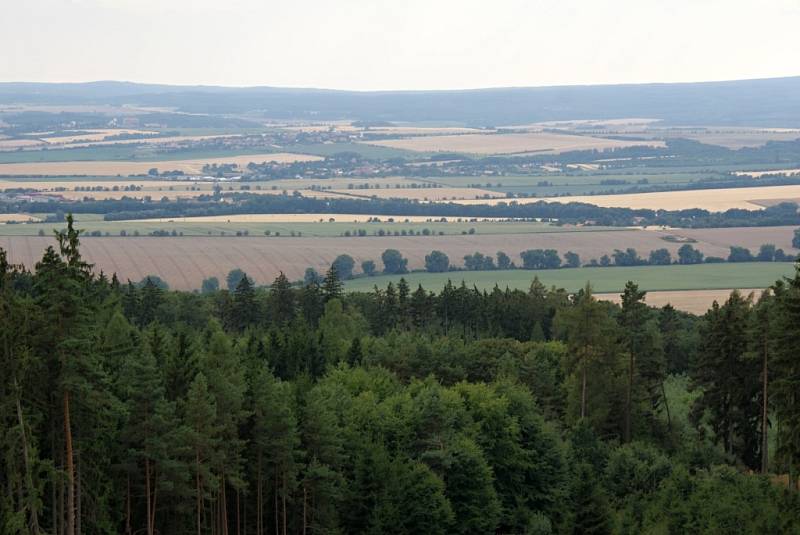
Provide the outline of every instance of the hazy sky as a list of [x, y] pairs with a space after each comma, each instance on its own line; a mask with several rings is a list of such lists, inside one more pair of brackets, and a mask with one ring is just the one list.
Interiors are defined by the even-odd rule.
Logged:
[[81, 81], [109, 79], [182, 84], [257, 85], [359, 89], [426, 89], [597, 83], [715, 80], [800, 75], [800, 0], [203, 0], [0, 0], [0, 81]]

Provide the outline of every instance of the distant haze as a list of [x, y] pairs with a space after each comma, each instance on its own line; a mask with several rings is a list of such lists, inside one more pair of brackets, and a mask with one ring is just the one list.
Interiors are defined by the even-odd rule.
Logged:
[[492, 0], [298, 0], [291, 2], [256, 0], [5, 0], [0, 19], [0, 81], [48, 81], [129, 80], [154, 83], [310, 87], [361, 90], [390, 89], [430, 89], [719, 80], [800, 75], [799, 54], [800, 0]]

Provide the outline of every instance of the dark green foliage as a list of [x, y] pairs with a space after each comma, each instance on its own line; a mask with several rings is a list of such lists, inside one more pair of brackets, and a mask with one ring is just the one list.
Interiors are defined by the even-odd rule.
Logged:
[[649, 263], [652, 265], [668, 265], [672, 263], [671, 255], [668, 249], [664, 248], [651, 251], [649, 258]]
[[335, 269], [341, 279], [347, 280], [353, 277], [353, 270], [355, 266], [355, 262], [351, 256], [346, 254], [341, 254], [335, 258], [335, 259], [332, 263], [331, 267]]
[[425, 267], [426, 271], [434, 273], [439, 272], [446, 272], [449, 268], [449, 259], [446, 254], [437, 250], [435, 250], [425, 257]]
[[554, 269], [560, 267], [561, 263], [561, 259], [558, 255], [558, 251], [551, 249], [544, 250], [540, 249], [522, 251], [520, 255], [523, 261], [522, 269]]
[[218, 291], [220, 287], [219, 280], [215, 277], [209, 277], [211, 278], [204, 279], [202, 283], [201, 290], [202, 293], [212, 293]]
[[580, 256], [578, 254], [571, 251], [564, 254], [565, 266], [571, 268], [576, 268], [581, 266]]
[[697, 264], [703, 262], [703, 253], [696, 249], [690, 244], [684, 244], [679, 248], [678, 253], [678, 264]]
[[407, 273], [407, 266], [408, 260], [402, 256], [400, 252], [395, 249], [387, 249], [382, 253], [381, 258], [384, 265], [383, 274], [402, 274]]
[[497, 268], [501, 270], [513, 269], [513, 264], [509, 256], [504, 252], [498, 251], [496, 255], [497, 261]]
[[[798, 372], [797, 341], [800, 337], [800, 276], [778, 283], [754, 305], [736, 293], [701, 319], [666, 307], [659, 311], [646, 307], [643, 291], [630, 282], [619, 306], [594, 299], [590, 286], [572, 296], [534, 280], [528, 292], [449, 285], [438, 295], [402, 281], [368, 294], [344, 294], [335, 267], [328, 272], [322, 288], [315, 278], [297, 289], [281, 274], [268, 290], [256, 288], [243, 272], [232, 290], [189, 293], [163, 291], [152, 279], [140, 288], [92, 271], [79, 254], [79, 236], [68, 216], [68, 226], [31, 274], [11, 264], [0, 249], [0, 529], [5, 533], [387, 533], [798, 533]], [[744, 471], [749, 467], [776, 473], [775, 482]], [[664, 374], [685, 372], [689, 361], [694, 391], [687, 391], [688, 378]], [[767, 458], [763, 444], [777, 446]]]
[[[728, 258], [727, 257], [728, 262], [749, 262], [755, 260], [749, 249], [743, 247], [731, 246], [730, 251]], [[772, 256], [774, 257], [774, 252]]]
[[362, 272], [366, 275], [369, 276], [375, 276], [377, 267], [373, 260], [366, 260], [361, 263]]
[[226, 278], [226, 286], [229, 291], [234, 291], [243, 277], [247, 275], [240, 269], [236, 268], [229, 272]]
[[628, 248], [624, 251], [617, 249], [616, 248], [612, 256], [616, 266], [635, 266], [644, 264], [646, 262], [639, 257], [635, 249], [631, 248]]
[[491, 270], [495, 269], [494, 260], [491, 256], [485, 255], [479, 252], [476, 252], [471, 255], [466, 255], [464, 258], [464, 265], [465, 269], [473, 271], [484, 270]]

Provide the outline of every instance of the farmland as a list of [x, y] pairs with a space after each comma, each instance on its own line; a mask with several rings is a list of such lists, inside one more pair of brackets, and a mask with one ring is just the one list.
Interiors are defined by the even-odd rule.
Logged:
[[[705, 189], [607, 195], [573, 195], [557, 197], [548, 197], [518, 198], [512, 200], [520, 204], [543, 201], [554, 202], [575, 202], [586, 203], [604, 207], [616, 207], [637, 209], [670, 210], [679, 210], [693, 208], [699, 208], [714, 212], [719, 212], [734, 209], [757, 210], [774, 203], [784, 201], [797, 202], [800, 198], [800, 186], [794, 185], [780, 186]], [[494, 204], [510, 201], [506, 199], [470, 200], [466, 199], [455, 201], [461, 204]]]
[[190, 174], [201, 174], [204, 165], [218, 164], [236, 164], [243, 167], [252, 162], [282, 162], [310, 161], [322, 159], [318, 156], [284, 153], [268, 153], [264, 154], [241, 155], [213, 158], [204, 158], [184, 160], [140, 161], [76, 161], [54, 162], [5, 163], [0, 165], [0, 176], [7, 175], [46, 175], [51, 176], [72, 175], [105, 176], [147, 174], [150, 169], [157, 168], [162, 171], [175, 170]]
[[[121, 233], [146, 235], [155, 232], [173, 233], [184, 236], [257, 236], [338, 237], [363, 232], [366, 237], [382, 237], [391, 238], [427, 234], [450, 236], [467, 235], [471, 232], [481, 235], [505, 235], [580, 232], [616, 232], [625, 230], [600, 227], [560, 227], [545, 223], [472, 220], [452, 218], [445, 222], [436, 221], [431, 218], [418, 216], [413, 218], [376, 216], [381, 222], [366, 222], [369, 216], [348, 216], [341, 214], [299, 214], [295, 215], [267, 214], [234, 216], [217, 216], [190, 218], [164, 218], [153, 220], [105, 221], [100, 218], [78, 218], [78, 227], [87, 234], [98, 232], [103, 236], [117, 236]], [[35, 236], [42, 232], [48, 236], [62, 227], [63, 223], [38, 223], [28, 224], [0, 225], [0, 236]], [[10, 219], [14, 221], [27, 221], [29, 216], [21, 216]]]
[[[519, 251], [536, 248], [553, 248], [560, 252], [575, 251], [585, 263], [621, 247], [634, 247], [643, 257], [656, 248], [670, 249], [674, 259], [680, 244], [664, 241], [663, 237], [672, 235], [672, 231], [583, 229], [561, 229], [534, 223], [390, 223], [374, 224], [322, 223], [156, 223], [80, 221], [77, 227], [112, 234], [108, 237], [85, 237], [82, 248], [88, 261], [108, 273], [117, 272], [121, 279], [139, 280], [146, 275], [156, 274], [178, 289], [195, 289], [208, 276], [224, 277], [231, 269], [242, 268], [260, 284], [268, 284], [283, 270], [292, 281], [301, 278], [307, 266], [324, 272], [338, 254], [349, 253], [359, 266], [363, 260], [378, 260], [386, 248], [397, 248], [409, 261], [409, 269], [422, 269], [425, 255], [436, 249], [446, 252], [454, 265], [461, 266], [463, 257], [477, 251], [493, 256], [498, 251], [504, 251], [519, 265]], [[61, 224], [0, 225], [0, 247], [8, 251], [11, 261], [31, 266], [40, 259], [45, 247], [54, 241], [46, 235]], [[696, 247], [708, 256], [727, 256], [729, 244], [774, 243], [790, 252], [792, 229], [788, 227], [744, 229], [740, 236], [736, 229], [727, 229], [727, 234], [710, 234], [707, 241], [701, 240], [704, 231], [698, 231]], [[718, 264], [699, 266], [699, 271], [676, 271], [686, 276], [707, 273], [708, 277], [685, 281], [683, 286], [672, 283], [659, 289], [758, 287], [763, 283], [751, 273], [762, 273], [771, 278], [782, 264], [754, 263], [747, 276], [740, 281], [721, 278], [714, 284], [715, 269], [736, 272], [736, 264]], [[420, 231], [425, 228], [445, 232], [446, 236], [372, 235], [373, 229]], [[184, 237], [131, 237], [136, 229], [143, 235], [150, 229], [184, 232]], [[625, 273], [624, 268], [597, 269], [549, 271], [550, 276], [567, 273]], [[367, 229], [366, 237], [341, 237], [341, 232]], [[512, 271], [508, 277], [527, 277], [527, 271]], [[476, 228], [476, 234], [460, 234], [467, 228]], [[651, 273], [648, 268], [635, 268], [634, 273]], [[234, 235], [247, 229], [249, 237]], [[43, 229], [45, 237], [31, 236]], [[120, 230], [126, 230], [128, 237], [119, 237]], [[291, 237], [292, 231], [303, 236]], [[497, 277], [493, 272], [486, 276]]]
[[[702, 315], [710, 308], [714, 301], [721, 303], [726, 301], [733, 289], [716, 289], [712, 290], [683, 290], [653, 291], [647, 293], [646, 302], [649, 306], [662, 307], [668, 304], [679, 310], [695, 314]], [[600, 293], [595, 296], [600, 299], [617, 303], [621, 303], [621, 293]], [[757, 288], [751, 289], [737, 288], [743, 296], [747, 296], [752, 293], [756, 301], [764, 288]]]
[[[635, 281], [642, 289], [650, 291], [699, 290], [741, 288], [765, 288], [784, 276], [792, 274], [794, 270], [792, 263], [740, 263], [736, 264], [716, 264], [626, 267], [561, 269], [555, 270], [527, 270], [432, 273], [411, 273], [403, 276], [414, 289], [419, 283], [429, 290], [438, 291], [450, 280], [459, 285], [463, 280], [470, 289], [474, 286], [481, 290], [491, 290], [496, 284], [502, 289], [506, 288], [527, 290], [533, 278], [537, 276], [546, 287], [553, 286], [575, 292], [589, 282], [597, 293], [619, 292], [624, 289], [625, 283], [630, 280]], [[360, 278], [347, 283], [347, 289], [353, 291], [369, 291], [376, 285], [383, 288], [391, 281], [396, 284], [401, 276], [378, 276], [369, 278]]]
[[409, 137], [408, 138], [370, 141], [369, 144], [399, 149], [422, 152], [451, 152], [473, 154], [509, 154], [532, 153], [551, 154], [579, 150], [600, 150], [642, 145], [663, 146], [663, 141], [625, 141], [586, 136], [540, 132], [519, 134], [475, 134]]

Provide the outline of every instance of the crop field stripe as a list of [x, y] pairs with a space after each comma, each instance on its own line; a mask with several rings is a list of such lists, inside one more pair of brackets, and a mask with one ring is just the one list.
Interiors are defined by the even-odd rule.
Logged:
[[[462, 271], [432, 274], [426, 273], [411, 273], [404, 276], [409, 284], [415, 287], [420, 283], [428, 290], [440, 290], [450, 280], [457, 285], [463, 280], [469, 287], [476, 286], [480, 289], [490, 290], [496, 284], [502, 289], [506, 288], [527, 290], [536, 275], [547, 286], [563, 287], [569, 291], [577, 291], [589, 281], [598, 293], [622, 291], [626, 282], [630, 280], [638, 283], [642, 289], [656, 291], [680, 291], [767, 287], [782, 277], [793, 274], [794, 264], [788, 263], [747, 263], [656, 266], [579, 268], [547, 270], [477, 271]], [[391, 282], [397, 283], [402, 276], [378, 276], [350, 281], [345, 286], [349, 291], [369, 291], [376, 283], [380, 288]]]

